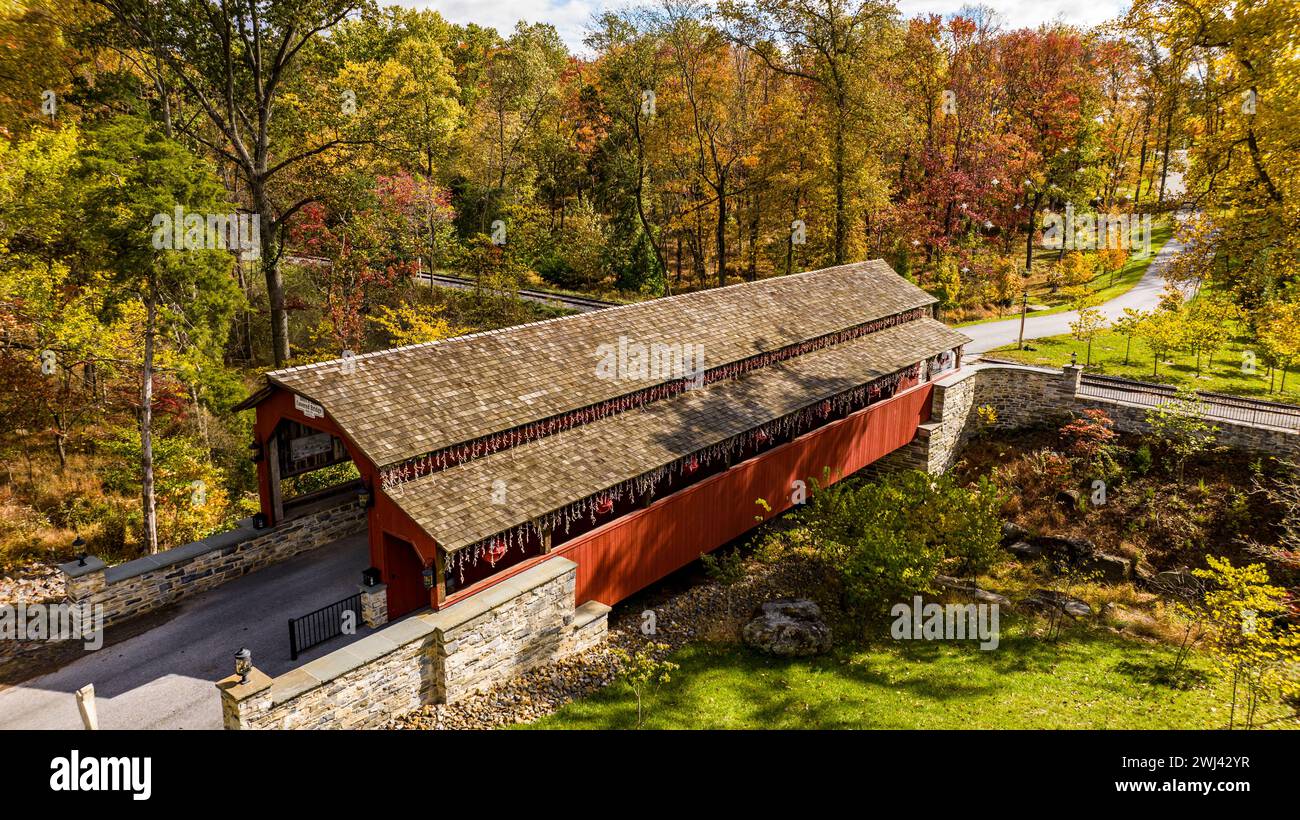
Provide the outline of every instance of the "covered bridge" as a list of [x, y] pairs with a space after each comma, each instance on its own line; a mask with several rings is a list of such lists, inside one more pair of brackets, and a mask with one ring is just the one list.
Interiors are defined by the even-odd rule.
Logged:
[[845, 477], [911, 441], [929, 415], [932, 378], [958, 364], [966, 337], [936, 320], [936, 300], [894, 273], [883, 261], [872, 261], [711, 290], [267, 373], [265, 386], [242, 406], [256, 408], [255, 434], [262, 513], [269, 522], [283, 521], [320, 500], [284, 497], [285, 479], [351, 460], [360, 476], [348, 489], [367, 500], [371, 563], [387, 586], [389, 618], [426, 606], [441, 608], [557, 554], [578, 563], [576, 600], [613, 604], [798, 502], [799, 480]]

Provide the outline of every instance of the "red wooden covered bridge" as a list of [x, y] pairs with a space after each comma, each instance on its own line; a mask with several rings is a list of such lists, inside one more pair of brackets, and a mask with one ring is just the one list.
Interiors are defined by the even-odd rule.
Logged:
[[845, 477], [909, 442], [929, 416], [932, 378], [957, 364], [966, 337], [936, 321], [935, 299], [900, 277], [879, 260], [710, 290], [268, 373], [266, 386], [243, 405], [257, 408], [255, 429], [262, 512], [271, 523], [291, 517], [305, 502], [282, 497], [286, 478], [351, 459], [360, 474], [359, 492], [368, 500], [370, 558], [388, 587], [389, 617], [462, 599], [556, 554], [578, 564], [576, 600], [613, 604], [749, 530], [762, 517], [791, 507], [798, 480]]

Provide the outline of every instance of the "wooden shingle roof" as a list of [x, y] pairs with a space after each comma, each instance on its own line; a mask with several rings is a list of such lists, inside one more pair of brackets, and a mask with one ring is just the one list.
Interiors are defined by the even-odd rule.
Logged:
[[[640, 411], [626, 412], [409, 481], [384, 492], [446, 551], [460, 549], [647, 473], [690, 454], [968, 342], [968, 337], [932, 319], [918, 319], [725, 381], [649, 405]], [[494, 503], [497, 488], [505, 488], [505, 504]]]
[[654, 381], [629, 382], [595, 377], [599, 346], [617, 345], [620, 337], [646, 344], [702, 344], [707, 369], [934, 303], [935, 299], [893, 272], [885, 262], [876, 260], [687, 294], [457, 338], [276, 371], [266, 375], [269, 381], [318, 402], [375, 465], [382, 467], [482, 436], [601, 402], [653, 385]]

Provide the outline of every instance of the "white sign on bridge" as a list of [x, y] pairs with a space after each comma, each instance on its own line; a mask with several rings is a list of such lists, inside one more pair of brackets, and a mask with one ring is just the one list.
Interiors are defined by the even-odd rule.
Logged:
[[300, 396], [295, 395], [294, 400], [294, 406], [308, 418], [322, 418], [325, 414], [322, 406]]

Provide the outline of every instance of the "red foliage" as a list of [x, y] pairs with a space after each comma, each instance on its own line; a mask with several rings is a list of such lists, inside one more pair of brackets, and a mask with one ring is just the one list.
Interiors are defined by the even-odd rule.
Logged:
[[1113, 420], [1101, 409], [1089, 409], [1084, 411], [1083, 417], [1075, 418], [1060, 429], [1060, 435], [1067, 453], [1075, 457], [1087, 460], [1093, 459], [1106, 447], [1112, 444], [1117, 437]]

